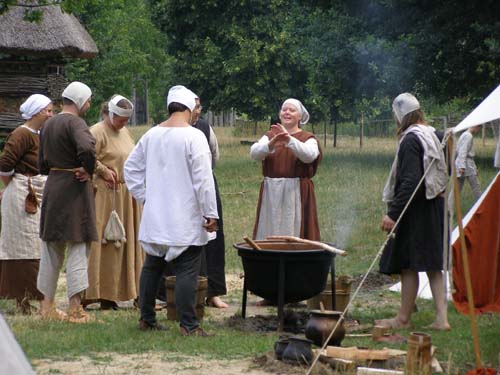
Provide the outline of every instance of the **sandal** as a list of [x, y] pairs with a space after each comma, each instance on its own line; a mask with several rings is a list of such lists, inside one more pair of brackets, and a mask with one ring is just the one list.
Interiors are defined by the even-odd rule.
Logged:
[[41, 319], [45, 321], [67, 321], [68, 319], [68, 315], [64, 312], [54, 307], [53, 307], [48, 310], [41, 310], [40, 313]]
[[83, 306], [79, 305], [75, 307], [71, 307], [68, 311], [68, 321], [72, 323], [88, 323], [95, 320], [95, 318], [91, 315], [84, 311]]

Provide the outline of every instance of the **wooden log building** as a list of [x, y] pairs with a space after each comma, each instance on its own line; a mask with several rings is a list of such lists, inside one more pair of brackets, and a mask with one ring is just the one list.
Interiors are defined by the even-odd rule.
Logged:
[[64, 67], [67, 62], [77, 58], [94, 58], [98, 52], [96, 44], [77, 18], [70, 14], [63, 12], [59, 6], [55, 5], [43, 6], [43, 18], [40, 23], [23, 20], [25, 8], [11, 5], [8, 12], [0, 15], [0, 145], [7, 134], [24, 122], [19, 113], [19, 107], [28, 96], [35, 93], [43, 94], [51, 98], [57, 105], [61, 100], [61, 94], [67, 83], [64, 74]]

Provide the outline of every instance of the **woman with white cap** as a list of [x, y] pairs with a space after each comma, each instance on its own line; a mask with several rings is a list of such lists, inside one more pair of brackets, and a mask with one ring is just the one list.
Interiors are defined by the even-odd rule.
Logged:
[[144, 204], [139, 233], [139, 239], [146, 254], [140, 278], [139, 306], [141, 316], [139, 326], [141, 330], [164, 330], [163, 326], [156, 321], [155, 298], [166, 262], [170, 262], [176, 279], [175, 288], [175, 296], [177, 315], [180, 321], [180, 333], [184, 336], [205, 336], [209, 335], [199, 326], [195, 311], [197, 281], [201, 264], [202, 248], [209, 240], [209, 232], [215, 231], [218, 217], [215, 190], [211, 167], [211, 155], [207, 140], [202, 132], [191, 126], [190, 122], [195, 105], [195, 94], [183, 86], [174, 86], [169, 90], [167, 101], [169, 116], [167, 120], [152, 128], [142, 136], [125, 163], [125, 181], [131, 193], [137, 201]]
[[[135, 200], [129, 192], [124, 182], [123, 171], [125, 161], [134, 147], [134, 142], [126, 126], [129, 119], [133, 113], [133, 105], [130, 100], [120, 95], [114, 95], [109, 101], [103, 104], [101, 111], [104, 120], [92, 126], [90, 130], [96, 141], [96, 167], [94, 175], [94, 183], [96, 210], [96, 226], [99, 237], [99, 241], [92, 243], [88, 266], [89, 286], [85, 292], [85, 298], [82, 302], [84, 306], [92, 302], [99, 300], [102, 309], [118, 309], [117, 301], [126, 301], [138, 298], [139, 284], [139, 277], [143, 262], [144, 255], [138, 239], [138, 233], [142, 208]], [[125, 241], [107, 241], [104, 237], [104, 231], [113, 210], [115, 210], [125, 230]]]
[[320, 240], [320, 233], [312, 178], [315, 174], [322, 157], [321, 149], [317, 140], [312, 133], [302, 130], [301, 125], [305, 125], [309, 119], [309, 113], [299, 100], [290, 98], [283, 102], [279, 115], [281, 124], [272, 125], [271, 129], [256, 143], [251, 147], [250, 154], [252, 159], [262, 161], [264, 180], [261, 186], [257, 209], [256, 221], [253, 235], [254, 239], [261, 240], [271, 235], [290, 235], [312, 240]]
[[0, 237], [0, 298], [16, 299], [18, 307], [26, 314], [31, 313], [30, 299], [42, 300], [43, 296], [37, 289], [36, 282], [39, 267], [42, 244], [39, 235], [40, 211], [37, 204], [40, 200], [45, 182], [46, 177], [39, 174], [38, 165], [39, 131], [47, 119], [53, 116], [51, 99], [41, 94], [33, 94], [20, 107], [21, 115], [27, 121], [17, 128], [7, 137], [3, 153], [0, 159], [0, 177], [6, 187], [2, 197], [1, 214], [3, 225]]
[[[401, 214], [401, 220], [395, 230], [395, 237], [389, 240], [380, 260], [380, 272], [386, 274], [400, 274], [402, 287], [401, 296], [401, 305], [398, 313], [395, 318], [376, 320], [376, 324], [396, 329], [409, 328], [419, 285], [418, 272], [427, 272], [436, 308], [436, 318], [429, 328], [441, 330], [451, 329], [447, 317], [447, 308], [443, 277], [443, 214], [444, 200], [442, 195], [448, 181], [448, 169], [440, 143], [434, 129], [426, 124], [419, 102], [414, 96], [408, 93], [402, 93], [393, 101], [393, 112], [398, 131], [398, 147], [389, 178], [383, 192], [383, 201], [387, 203], [387, 212], [382, 220], [381, 229], [390, 233]], [[425, 170], [428, 170], [424, 182], [417, 190], [404, 215], [402, 211], [409, 201], [423, 175]]]

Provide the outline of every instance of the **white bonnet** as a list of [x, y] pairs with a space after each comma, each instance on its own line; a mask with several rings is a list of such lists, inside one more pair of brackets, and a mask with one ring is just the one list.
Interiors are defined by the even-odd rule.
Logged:
[[39, 113], [51, 103], [51, 99], [44, 95], [40, 94], [33, 94], [20, 106], [20, 110], [22, 118], [26, 120], [30, 119], [34, 116]]
[[175, 86], [171, 87], [168, 93], [167, 100], [167, 106], [174, 102], [182, 104], [186, 106], [192, 112], [196, 104], [195, 100], [197, 97], [193, 92], [184, 86], [180, 85]]
[[301, 116], [300, 124], [303, 125], [307, 124], [309, 120], [310, 116], [307, 110], [302, 103], [298, 100], [293, 98], [289, 98], [283, 102], [282, 107], [286, 104], [291, 104], [296, 107], [299, 112], [300, 112]]
[[[134, 107], [132, 102], [128, 99], [123, 96], [119, 95], [115, 95], [109, 100], [108, 105], [108, 110], [112, 121], [113, 114], [116, 114], [117, 116], [129, 118], [131, 117], [134, 111]], [[129, 103], [130, 107], [131, 108], [122, 108], [118, 106], [118, 103], [123, 100], [124, 100]]]
[[77, 107], [79, 111], [87, 101], [91, 97], [92, 93], [91, 89], [85, 84], [81, 82], [75, 81], [68, 85], [62, 93], [62, 97], [71, 100]]
[[405, 115], [414, 111], [420, 109], [420, 105], [417, 99], [412, 94], [408, 93], [402, 93], [395, 98], [393, 102], [392, 107], [394, 113], [398, 121], [401, 123]]

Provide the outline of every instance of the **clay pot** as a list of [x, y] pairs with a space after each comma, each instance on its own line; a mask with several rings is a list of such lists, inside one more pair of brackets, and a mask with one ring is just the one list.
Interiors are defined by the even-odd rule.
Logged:
[[276, 342], [274, 346], [275, 358], [278, 360], [282, 360], [283, 353], [287, 347], [289, 343], [289, 337], [284, 337], [286, 338], [281, 338], [277, 341]]
[[312, 343], [310, 340], [297, 337], [290, 337], [288, 344], [285, 349], [282, 355], [282, 361], [293, 364], [309, 364], [312, 362], [313, 356], [311, 347]]
[[[305, 336], [309, 339], [313, 341], [315, 345], [322, 346], [336, 325], [342, 313], [339, 311], [323, 310], [325, 311], [317, 310], [312, 310], [310, 313], [310, 318], [305, 329]], [[345, 336], [345, 330], [343, 320], [337, 327], [328, 344], [334, 346], [340, 346], [341, 342]]]

